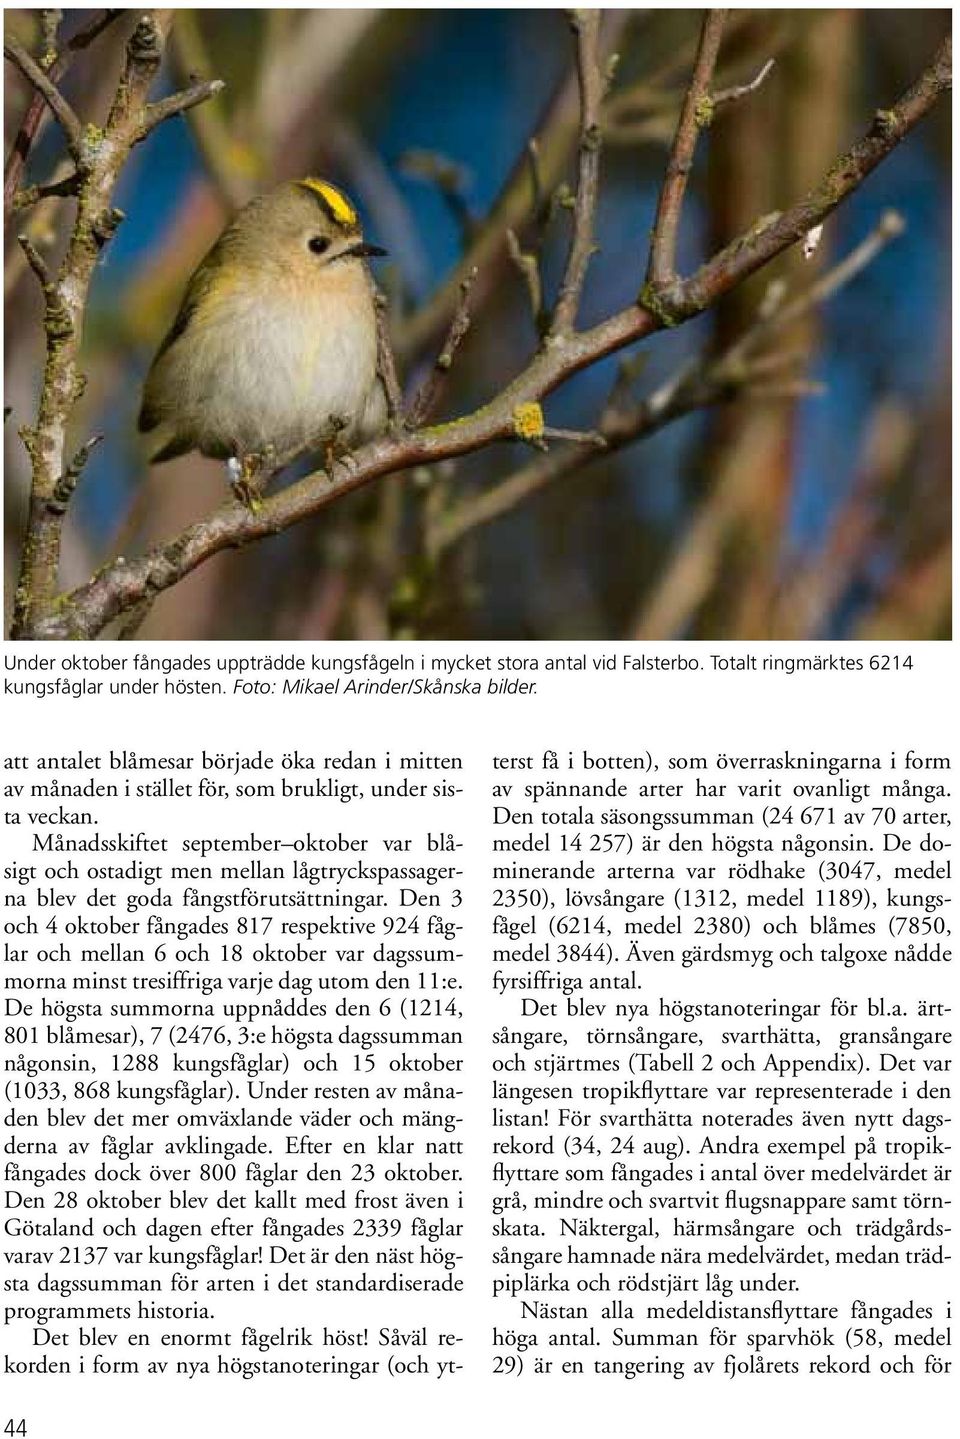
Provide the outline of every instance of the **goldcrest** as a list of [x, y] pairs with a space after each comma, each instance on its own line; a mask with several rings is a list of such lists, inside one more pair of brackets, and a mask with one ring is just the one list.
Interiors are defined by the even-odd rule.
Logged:
[[347, 450], [383, 431], [387, 405], [378, 372], [377, 330], [373, 286], [365, 258], [386, 252], [364, 241], [357, 212], [342, 191], [324, 181], [311, 178], [284, 184], [244, 206], [194, 272], [174, 324], [156, 354], [145, 383], [138, 427], [155, 438], [152, 461], [163, 461], [196, 449], [205, 455], [229, 460], [234, 474], [252, 457], [283, 463], [306, 450], [334, 444]]

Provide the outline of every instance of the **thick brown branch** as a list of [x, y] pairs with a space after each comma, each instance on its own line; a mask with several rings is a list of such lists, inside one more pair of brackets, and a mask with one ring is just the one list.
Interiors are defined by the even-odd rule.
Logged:
[[836, 208], [916, 125], [950, 85], [950, 40], [942, 45], [930, 68], [891, 110], [881, 112], [869, 133], [841, 158], [820, 185], [767, 227], [747, 234], [702, 266], [687, 282], [677, 282], [656, 313], [639, 305], [630, 306], [589, 330], [571, 335], [565, 345], [545, 348], [489, 405], [455, 422], [413, 434], [383, 439], [357, 452], [350, 467], [332, 482], [324, 472], [313, 473], [266, 500], [256, 515], [233, 503], [134, 560], [116, 560], [85, 584], [47, 608], [24, 633], [33, 638], [93, 638], [117, 616], [178, 581], [213, 554], [283, 530], [340, 499], [342, 495], [399, 470], [455, 457], [514, 436], [517, 407], [538, 401], [578, 371], [667, 325], [700, 313], [745, 278], [794, 243]]
[[74, 160], [79, 160], [82, 134], [81, 122], [50, 76], [33, 58], [20, 42], [11, 37], [4, 37], [4, 54], [20, 71], [24, 77], [40, 95], [53, 114], [63, 131], [69, 152]]
[[676, 276], [676, 256], [682, 207], [705, 109], [710, 104], [710, 89], [727, 14], [727, 10], [712, 10], [707, 12], [703, 25], [692, 77], [684, 98], [658, 202], [648, 264], [647, 281], [655, 290], [673, 281]]

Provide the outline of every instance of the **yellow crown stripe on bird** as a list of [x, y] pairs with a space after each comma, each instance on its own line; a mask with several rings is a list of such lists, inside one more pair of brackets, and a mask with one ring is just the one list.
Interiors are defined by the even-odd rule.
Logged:
[[345, 195], [330, 183], [312, 177], [308, 177], [299, 182], [301, 187], [311, 191], [320, 197], [336, 222], [344, 227], [352, 227], [358, 225], [358, 214]]

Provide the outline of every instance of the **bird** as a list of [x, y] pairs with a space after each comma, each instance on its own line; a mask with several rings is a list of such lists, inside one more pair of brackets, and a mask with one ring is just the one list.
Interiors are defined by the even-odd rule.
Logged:
[[304, 452], [324, 448], [329, 472], [334, 459], [384, 431], [387, 418], [386, 394], [378, 372], [378, 337], [375, 291], [367, 260], [388, 252], [364, 240], [358, 212], [346, 194], [326, 180], [311, 177], [282, 184], [244, 205], [191, 275], [174, 322], [157, 350], [145, 380], [138, 425], [153, 440], [151, 463], [160, 463], [192, 451], [227, 461], [231, 483], [242, 501], [253, 503], [265, 478]]

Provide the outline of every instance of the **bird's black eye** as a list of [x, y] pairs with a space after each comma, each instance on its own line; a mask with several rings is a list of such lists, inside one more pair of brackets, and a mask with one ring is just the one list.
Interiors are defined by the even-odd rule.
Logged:
[[319, 235], [314, 235], [308, 241], [308, 247], [311, 252], [318, 255], [325, 253], [328, 249], [330, 245], [330, 239]]

